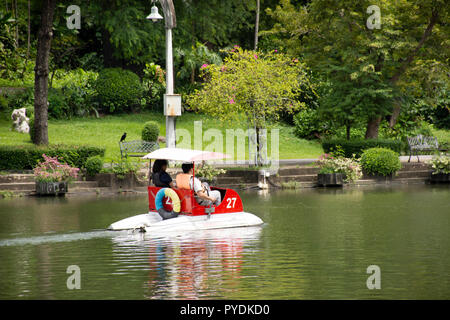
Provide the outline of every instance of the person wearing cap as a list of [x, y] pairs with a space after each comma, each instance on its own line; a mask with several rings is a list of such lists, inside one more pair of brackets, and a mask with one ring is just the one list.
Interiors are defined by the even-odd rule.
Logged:
[[194, 190], [195, 195], [198, 203], [203, 206], [209, 206], [213, 203], [217, 207], [221, 202], [221, 195], [219, 191], [215, 190], [210, 190], [208, 184], [202, 182], [197, 178], [193, 176], [193, 163], [183, 163], [182, 166], [183, 173], [178, 174], [176, 177], [176, 184], [178, 188], [185, 189]]

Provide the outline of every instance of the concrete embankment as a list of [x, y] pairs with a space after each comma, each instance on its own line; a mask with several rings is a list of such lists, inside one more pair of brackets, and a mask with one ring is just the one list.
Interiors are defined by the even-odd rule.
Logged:
[[[130, 174], [121, 179], [111, 174], [100, 174], [89, 180], [81, 178], [69, 185], [67, 196], [82, 195], [108, 195], [130, 193], [145, 193], [148, 179], [145, 175], [147, 171], [141, 171], [137, 177]], [[313, 163], [297, 165], [290, 163], [282, 163], [276, 172], [272, 171], [266, 179], [269, 188], [310, 188], [317, 187], [317, 176], [319, 168], [314, 166]], [[431, 172], [430, 166], [422, 162], [402, 162], [402, 168], [393, 178], [373, 177], [364, 175], [362, 179], [354, 183], [345, 184], [344, 187], [355, 187], [379, 184], [422, 184], [429, 183]], [[261, 177], [259, 170], [248, 168], [229, 168], [226, 173], [217, 177], [216, 186], [238, 189], [258, 188]], [[32, 171], [20, 173], [8, 173], [0, 175], [0, 195], [10, 194], [35, 195], [35, 183]], [[174, 177], [181, 170], [178, 168], [171, 168], [167, 171]]]

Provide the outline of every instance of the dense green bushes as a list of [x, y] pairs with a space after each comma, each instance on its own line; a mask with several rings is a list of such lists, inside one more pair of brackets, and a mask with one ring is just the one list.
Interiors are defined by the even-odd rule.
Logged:
[[94, 85], [94, 87], [97, 93], [97, 101], [104, 110], [112, 113], [115, 112], [121, 112], [128, 111], [135, 106], [139, 105], [143, 92], [143, 87], [138, 76], [131, 71], [118, 68], [108, 68], [101, 71]]
[[319, 138], [322, 134], [327, 132], [327, 124], [322, 120], [319, 117], [317, 110], [313, 109], [304, 109], [297, 113], [293, 118], [294, 126], [295, 126], [294, 131], [295, 135], [300, 138], [309, 139]]
[[101, 157], [97, 155], [98, 156], [89, 157], [86, 161], [85, 165], [84, 166], [86, 170], [86, 172], [89, 176], [93, 176], [101, 171], [103, 167], [103, 161]]
[[401, 164], [398, 153], [389, 149], [383, 148], [371, 148], [366, 150], [365, 150], [361, 157], [360, 163], [365, 173], [373, 175], [378, 175], [387, 176], [393, 174], [397, 171], [401, 169]]
[[159, 127], [158, 123], [157, 123], [154, 121], [148, 121], [150, 122], [146, 122], [142, 131], [142, 140], [152, 142], [158, 141], [157, 140], [159, 133], [160, 128]]
[[86, 161], [90, 157], [99, 155], [103, 157], [105, 152], [104, 148], [89, 146], [75, 146], [63, 145], [41, 146], [25, 145], [27, 146], [0, 146], [0, 170], [17, 170], [32, 169], [38, 162], [43, 160], [42, 155], [43, 154], [53, 157], [57, 156], [60, 161], [68, 164], [71, 166], [80, 168], [85, 166]]
[[353, 153], [357, 157], [361, 156], [364, 150], [371, 148], [377, 147], [390, 149], [398, 153], [402, 152], [403, 146], [403, 142], [398, 140], [378, 139], [358, 139], [354, 140], [338, 139], [331, 139], [329, 140], [325, 140], [322, 142], [322, 146], [325, 152], [326, 153], [330, 153], [336, 150], [337, 146], [341, 147], [344, 153], [345, 157], [352, 157]]

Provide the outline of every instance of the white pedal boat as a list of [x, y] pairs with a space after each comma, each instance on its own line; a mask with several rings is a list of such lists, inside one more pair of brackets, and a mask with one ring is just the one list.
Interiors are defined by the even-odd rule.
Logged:
[[[173, 188], [164, 188], [148, 186], [149, 204], [149, 212], [145, 214], [141, 214], [123, 219], [112, 224], [108, 228], [108, 230], [128, 230], [139, 229], [148, 232], [173, 232], [215, 229], [257, 226], [264, 224], [263, 220], [253, 214], [243, 211], [243, 206], [242, 201], [236, 191], [230, 189], [211, 187], [212, 190], [218, 190], [221, 194], [223, 200], [218, 206], [206, 207], [199, 205], [195, 199], [193, 191], [189, 190]], [[229, 156], [219, 153], [193, 150], [172, 148], [163, 148], [155, 151], [144, 156], [145, 159], [164, 159], [176, 161], [191, 162], [225, 158]], [[178, 217], [164, 220], [157, 210], [171, 211], [178, 207], [179, 213]]]

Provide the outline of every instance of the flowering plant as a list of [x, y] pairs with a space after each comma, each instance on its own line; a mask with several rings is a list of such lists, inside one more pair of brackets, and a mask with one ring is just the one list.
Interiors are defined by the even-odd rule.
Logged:
[[449, 174], [450, 172], [450, 157], [446, 155], [442, 154], [438, 157], [435, 157], [426, 163], [430, 164], [433, 169], [432, 175], [433, 174], [440, 174], [438, 173]]
[[320, 169], [319, 174], [334, 173], [341, 173], [345, 175], [345, 182], [354, 182], [362, 177], [362, 170], [358, 160], [353, 157], [351, 158], [347, 158], [340, 156], [334, 156], [331, 154], [324, 154], [319, 157], [319, 159], [316, 163], [319, 165]]
[[196, 176], [205, 178], [206, 179], [211, 181], [212, 180], [218, 175], [225, 173], [226, 173], [226, 170], [222, 169], [215, 168], [209, 165], [205, 164], [203, 164], [203, 165], [195, 169], [195, 172]]
[[62, 164], [58, 161], [57, 157], [50, 157], [43, 154], [44, 161], [39, 163], [34, 169], [34, 174], [36, 182], [60, 182], [64, 181], [69, 182], [74, 179], [76, 179], [78, 174], [79, 168], [74, 168], [66, 164]]

